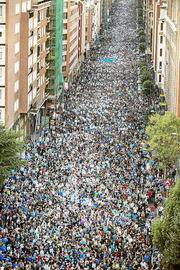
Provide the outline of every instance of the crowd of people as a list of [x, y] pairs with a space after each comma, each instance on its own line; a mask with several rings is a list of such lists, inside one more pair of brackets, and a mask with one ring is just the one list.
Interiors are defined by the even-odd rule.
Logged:
[[[14, 172], [6, 184], [2, 195], [0, 229], [0, 269], [18, 269], [71, 270], [82, 269], [111, 270], [115, 269], [144, 270], [160, 270], [160, 256], [152, 247], [150, 233], [151, 223], [154, 217], [163, 213], [163, 203], [169, 188], [170, 181], [164, 181], [162, 172], [158, 170], [157, 162], [153, 160], [147, 150], [145, 130], [147, 116], [151, 109], [149, 104], [137, 91], [137, 66], [138, 44], [136, 32], [136, 0], [123, 0], [116, 3], [114, 7], [109, 28], [101, 41], [101, 45], [92, 52], [90, 57], [83, 65], [81, 76], [66, 93], [65, 109], [53, 130], [44, 129], [37, 139], [28, 143], [26, 151], [26, 157], [28, 165]], [[114, 62], [103, 62], [104, 58], [115, 58]]]

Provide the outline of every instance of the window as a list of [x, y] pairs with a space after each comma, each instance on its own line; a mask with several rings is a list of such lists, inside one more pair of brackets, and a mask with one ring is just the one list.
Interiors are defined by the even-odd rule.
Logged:
[[16, 23], [15, 26], [15, 34], [18, 34], [20, 31], [20, 23]]
[[67, 61], [66, 60], [66, 56], [64, 54], [62, 57], [63, 62]]
[[0, 79], [2, 79], [2, 75], [3, 71], [1, 67], [0, 69]]
[[26, 6], [26, 2], [23, 2], [22, 5], [22, 12], [26, 12], [27, 11]]
[[31, 1], [29, 0], [27, 3], [27, 10], [30, 10], [31, 8]]
[[40, 10], [38, 13], [38, 22], [40, 22], [41, 21]]
[[0, 37], [2, 37], [2, 31], [0, 31]]
[[67, 40], [67, 34], [63, 34], [63, 40]]
[[19, 53], [20, 49], [20, 43], [18, 41], [15, 45], [15, 54]]
[[3, 58], [3, 50], [1, 46], [0, 48], [0, 60], [4, 59]]
[[14, 104], [14, 111], [16, 112], [19, 108], [19, 99], [17, 99]]
[[162, 77], [163, 76], [159, 75], [159, 80], [160, 84], [162, 81]]
[[64, 13], [63, 15], [63, 19], [67, 19], [68, 16], [67, 13]]
[[0, 7], [0, 17], [2, 17], [2, 4]]
[[15, 75], [19, 70], [19, 62], [18, 60], [15, 64], [14, 68], [15, 70]]
[[65, 53], [67, 49], [67, 45], [63, 45], [63, 50]]
[[0, 89], [0, 101], [2, 98], [2, 89]]
[[160, 52], [160, 56], [162, 56], [162, 52], [163, 52], [161, 47]]
[[14, 89], [15, 93], [19, 90], [19, 80], [17, 80], [14, 85]]
[[64, 23], [63, 25], [63, 29], [67, 29], [67, 23]]
[[160, 61], [159, 64], [159, 69], [162, 69], [162, 61]]
[[15, 9], [15, 13], [16, 15], [20, 13], [20, 4], [16, 4]]
[[163, 36], [160, 36], [160, 42], [162, 45], [163, 41]]
[[163, 31], [163, 22], [161, 22], [161, 26], [160, 27], [161, 31]]

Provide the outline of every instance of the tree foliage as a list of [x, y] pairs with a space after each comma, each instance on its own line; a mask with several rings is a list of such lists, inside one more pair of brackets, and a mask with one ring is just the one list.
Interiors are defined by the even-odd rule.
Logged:
[[152, 225], [153, 244], [158, 248], [162, 255], [162, 263], [165, 269], [180, 269], [180, 179], [178, 179], [175, 186], [171, 189], [170, 195], [165, 204], [164, 214], [162, 218], [156, 218]]
[[144, 28], [140, 27], [142, 28], [139, 28], [138, 33], [139, 37], [144, 36], [145, 36], [145, 33]]
[[140, 43], [139, 48], [139, 49], [141, 53], [145, 53], [146, 47], [146, 43], [144, 42], [142, 43]]
[[140, 68], [141, 69], [145, 67], [146, 67], [147, 70], [147, 64], [146, 60], [142, 60], [140, 61], [139, 61], [138, 65]]
[[166, 112], [165, 115], [162, 116], [158, 114], [152, 115], [149, 120], [149, 123], [146, 130], [148, 137], [148, 142], [150, 146], [150, 150], [153, 151], [153, 152], [157, 159], [159, 159], [161, 167], [165, 169], [166, 168], [171, 165], [176, 163], [178, 156], [179, 158], [180, 152], [180, 120], [176, 118], [175, 114], [170, 112]]
[[141, 68], [141, 73], [142, 71], [141, 78], [142, 83], [149, 80], [152, 80], [151, 72], [145, 68]]
[[147, 80], [143, 82], [143, 92], [147, 95], [149, 95], [153, 92], [154, 88], [154, 84], [152, 80]]
[[145, 45], [146, 39], [145, 35], [143, 35], [139, 37], [139, 40], [141, 44], [144, 43]]
[[20, 154], [23, 150], [23, 142], [20, 140], [21, 134], [12, 130], [7, 130], [0, 126], [0, 185], [2, 185], [5, 179], [8, 177], [12, 170], [24, 164], [24, 161], [21, 159]]

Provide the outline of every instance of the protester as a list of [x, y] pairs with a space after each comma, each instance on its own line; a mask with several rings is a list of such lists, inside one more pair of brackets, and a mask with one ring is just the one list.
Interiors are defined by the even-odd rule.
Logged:
[[160, 257], [151, 247], [150, 230], [152, 219], [158, 214], [163, 214], [163, 204], [168, 187], [159, 171], [155, 162], [144, 148], [146, 137], [145, 133], [146, 117], [152, 108], [142, 99], [137, 90], [137, 57], [136, 14], [136, 0], [122, 0], [114, 5], [111, 24], [99, 47], [91, 51], [91, 57], [84, 63], [81, 76], [66, 94], [65, 109], [54, 131], [44, 130], [37, 140], [28, 144], [26, 154], [28, 166], [13, 173], [6, 185], [2, 196], [0, 230], [0, 261], [1, 269], [55, 269], [73, 270], [80, 269], [84, 270], [93, 269], [101, 270], [124, 269], [154, 269], [158, 270]]

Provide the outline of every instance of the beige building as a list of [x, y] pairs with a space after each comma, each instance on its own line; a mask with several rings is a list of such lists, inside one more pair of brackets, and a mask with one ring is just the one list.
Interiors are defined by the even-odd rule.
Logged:
[[51, 1], [43, 0], [7, 0], [0, 4], [0, 19], [3, 24], [0, 46], [0, 52], [2, 52], [2, 60], [0, 68], [0, 82], [1, 86], [0, 95], [0, 115], [2, 123], [8, 128], [24, 129], [27, 125], [27, 132], [34, 130], [37, 122], [37, 116], [46, 97], [45, 90], [47, 82], [46, 73], [47, 66], [46, 63], [46, 58], [48, 51], [46, 47], [46, 43], [48, 36], [46, 29], [49, 19], [47, 16], [47, 11]]
[[153, 65], [155, 73], [155, 78], [156, 84], [160, 87], [158, 88], [164, 89], [165, 77], [165, 44], [166, 46], [165, 37], [165, 28], [166, 30], [165, 23], [165, 19], [167, 12], [167, 1], [165, 0], [160, 0], [158, 1], [154, 1], [153, 4], [153, 15], [154, 13], [153, 20], [153, 24], [152, 45], [152, 55]]
[[167, 3], [167, 14], [165, 18], [165, 43], [166, 41], [165, 48], [165, 85], [164, 87], [167, 94], [167, 99], [169, 107], [170, 110], [175, 112], [179, 118], [180, 116], [180, 1], [178, 0], [168, 0]]
[[[149, 41], [151, 41], [151, 35], [152, 37], [152, 42], [151, 47], [153, 64], [155, 73], [155, 80], [157, 85], [163, 90], [166, 95], [167, 105], [168, 103], [168, 109], [176, 113], [177, 116], [180, 117], [180, 0], [156, 0], [150, 1], [148, 0], [144, 0], [145, 20], [146, 30]], [[151, 8], [152, 6], [153, 24], [151, 21], [151, 15], [148, 18], [149, 10], [151, 14]]]
[[145, 31], [147, 35], [148, 47], [148, 49], [151, 49], [152, 44], [153, 30], [153, 1], [156, 1], [154, 0], [144, 0], [144, 15], [145, 27]]
[[79, 66], [78, 55], [78, 46], [79, 26], [79, 10], [78, 1], [65, 0], [64, 3], [64, 19], [63, 24], [64, 22], [63, 37], [63, 65], [64, 77], [67, 81], [71, 80], [78, 71]]

